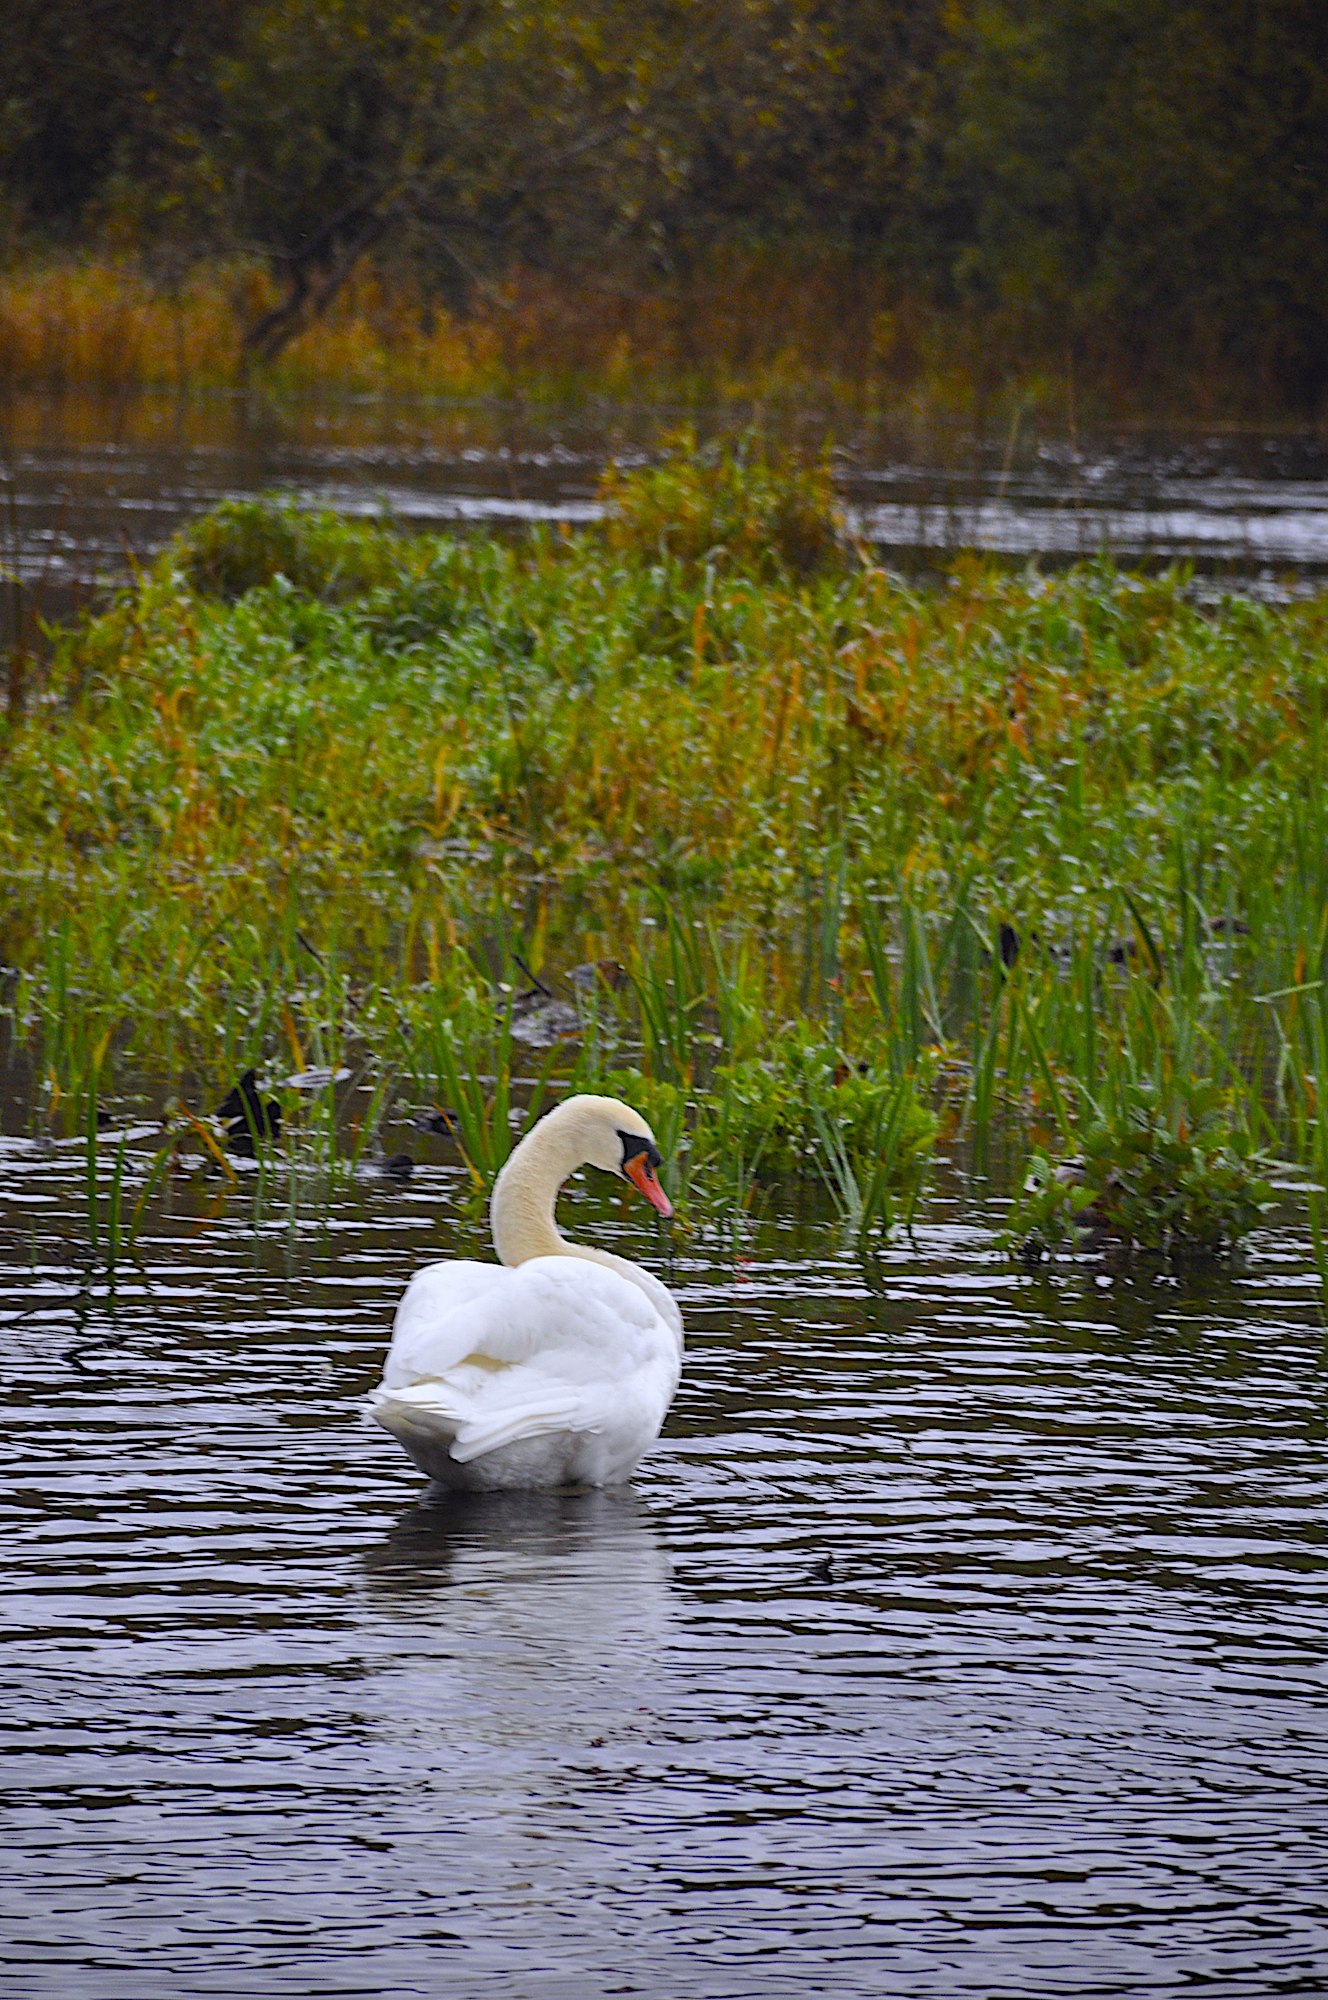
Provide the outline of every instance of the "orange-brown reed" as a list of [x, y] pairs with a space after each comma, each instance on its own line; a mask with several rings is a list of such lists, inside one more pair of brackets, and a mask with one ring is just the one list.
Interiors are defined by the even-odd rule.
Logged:
[[[985, 330], [961, 329], [902, 296], [888, 275], [826, 254], [726, 256], [698, 269], [688, 281], [654, 288], [598, 275], [567, 279], [524, 270], [480, 292], [464, 318], [436, 306], [412, 279], [364, 268], [329, 310], [261, 374], [280, 391], [476, 395], [510, 393], [555, 397], [600, 393], [638, 401], [698, 394], [745, 401], [823, 396], [854, 406], [918, 391], [927, 402], [966, 405], [1009, 372]], [[242, 333], [277, 297], [270, 277], [253, 262], [203, 264], [170, 285], [154, 281], [130, 260], [89, 259], [13, 267], [0, 275], [0, 380], [15, 389], [121, 391], [218, 387], [235, 382], [243, 371]], [[1014, 370], [1036, 397], [1061, 393], [1025, 368]]]
[[131, 258], [104, 256], [12, 264], [0, 273], [0, 387], [45, 391], [195, 390], [230, 385], [246, 375], [284, 395], [515, 396], [564, 401], [595, 394], [629, 402], [730, 401], [975, 415], [1039, 410], [1071, 427], [1090, 417], [1278, 421], [1289, 414], [1274, 379], [1229, 361], [1210, 343], [1146, 353], [1107, 322], [1069, 330], [1060, 314], [1017, 305], [996, 309], [943, 305], [881, 264], [832, 250], [792, 248], [785, 253], [725, 250], [697, 263], [687, 277], [653, 284], [607, 270], [552, 275], [523, 268], [478, 290], [465, 316], [443, 309], [411, 274], [364, 266], [331, 307], [270, 365], [245, 369], [242, 335], [278, 297], [271, 276], [255, 261], [207, 262], [166, 283]]

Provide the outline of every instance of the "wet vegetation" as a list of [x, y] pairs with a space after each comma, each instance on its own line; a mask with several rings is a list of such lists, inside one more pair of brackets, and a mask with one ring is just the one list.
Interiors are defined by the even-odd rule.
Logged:
[[[1318, 1100], [1328, 1061], [1327, 607], [1196, 600], [1182, 575], [1145, 579], [1095, 565], [1052, 576], [968, 563], [932, 588], [906, 584], [843, 542], [822, 470], [768, 461], [755, 445], [705, 456], [681, 438], [656, 468], [609, 475], [601, 525], [513, 540], [415, 537], [263, 504], [231, 505], [194, 527], [113, 607], [59, 638], [46, 678], [11, 706], [0, 742], [0, 954], [11, 1037], [34, 1066], [33, 1129], [87, 1141], [91, 1240], [110, 1261], [131, 1247], [151, 1177], [182, 1156], [218, 1177], [299, 1157], [337, 1173], [386, 1158], [387, 1133], [411, 1118], [466, 1166], [478, 1209], [514, 1138], [556, 1091], [598, 1087], [632, 1098], [657, 1127], [687, 1228], [730, 1227], [782, 1185], [814, 1186], [863, 1245], [912, 1214], [935, 1146], [960, 1147], [974, 1171], [1019, 1186], [1010, 1239], [1035, 1254], [1084, 1238], [1173, 1253], [1225, 1253], [1262, 1218], [1280, 1162], [1322, 1189], [1328, 1152]], [[1322, 1194], [1309, 1195], [1322, 1255]]]

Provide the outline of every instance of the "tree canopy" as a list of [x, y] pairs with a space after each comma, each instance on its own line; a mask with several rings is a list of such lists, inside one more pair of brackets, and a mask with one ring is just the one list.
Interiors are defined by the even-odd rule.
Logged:
[[279, 299], [246, 329], [251, 352], [270, 356], [328, 303], [365, 255], [407, 262], [454, 309], [515, 265], [663, 280], [724, 249], [834, 250], [893, 274], [913, 293], [1129, 356], [1167, 346], [1248, 369], [1284, 393], [1312, 403], [1328, 388], [1328, 11], [1312, 0], [964, 0], [444, 0], [11, 0], [8, 73], [0, 87], [0, 193], [17, 246], [117, 241], [174, 262], [203, 254], [260, 255], [279, 284]]

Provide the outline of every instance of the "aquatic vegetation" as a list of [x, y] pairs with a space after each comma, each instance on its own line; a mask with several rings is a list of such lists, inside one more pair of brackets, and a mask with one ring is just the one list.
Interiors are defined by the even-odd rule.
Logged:
[[1156, 345], [1149, 369], [1104, 321], [1088, 344], [1066, 355], [1062, 307], [1036, 331], [1023, 304], [943, 300], [890, 263], [830, 245], [738, 246], [690, 255], [685, 273], [646, 284], [614, 282], [600, 268], [561, 272], [519, 268], [473, 292], [465, 313], [452, 311], [407, 269], [358, 269], [328, 308], [270, 362], [242, 352], [242, 333], [278, 305], [279, 288], [259, 261], [245, 256], [197, 261], [182, 275], [173, 255], [156, 281], [141, 258], [94, 252], [12, 259], [0, 276], [0, 375], [14, 389], [121, 394], [154, 388], [198, 398], [244, 383], [264, 396], [325, 400], [363, 393], [413, 398], [504, 396], [559, 404], [606, 397], [659, 408], [776, 405], [986, 418], [995, 412], [1015, 427], [1039, 410], [1073, 426], [1086, 412], [1241, 417], [1305, 415], [1304, 383], [1208, 345], [1198, 368], [1188, 339]]
[[765, 1053], [716, 1069], [693, 1153], [721, 1155], [736, 1147], [753, 1177], [778, 1178], [814, 1169], [856, 1220], [867, 1211], [862, 1187], [877, 1188], [872, 1213], [880, 1220], [887, 1195], [903, 1196], [911, 1205], [921, 1186], [938, 1122], [922, 1101], [935, 1066], [924, 1062], [916, 1073], [902, 1078], [853, 1060], [805, 1021], [794, 1021], [767, 1038]]
[[1149, 1083], [1136, 1083], [1119, 1092], [1115, 1105], [1097, 1108], [1076, 1131], [1076, 1153], [1057, 1162], [1043, 1152], [1034, 1152], [1022, 1195], [1012, 1211], [1005, 1240], [1027, 1257], [1045, 1255], [1063, 1246], [1113, 1238], [1126, 1245], [1181, 1254], [1228, 1252], [1255, 1228], [1276, 1199], [1266, 1177], [1273, 1163], [1266, 1151], [1257, 1149], [1229, 1099], [1212, 1084], [1196, 1084], [1173, 1093], [1170, 1103]]
[[[323, 315], [304, 327], [273, 362], [242, 353], [242, 331], [277, 306], [280, 288], [255, 258], [211, 259], [166, 284], [154, 283], [139, 260], [95, 254], [14, 262], [0, 273], [0, 370], [12, 387], [121, 393], [148, 388], [203, 395], [246, 379], [266, 393], [305, 398], [368, 392], [408, 396], [623, 397], [659, 405], [804, 401], [810, 394], [851, 410], [908, 397], [914, 405], [966, 411], [983, 398], [1064, 409], [1067, 385], [1014, 327], [994, 346], [991, 321], [902, 294], [896, 274], [833, 250], [738, 253], [730, 246], [722, 255], [694, 259], [686, 282], [649, 288], [603, 282], [602, 274], [519, 270], [473, 294], [466, 313], [453, 312], [406, 270], [358, 269]], [[1131, 402], [1131, 382], [1103, 382], [1115, 402]], [[1244, 404], [1231, 382], [1223, 382], [1215, 399]]]
[[[411, 537], [269, 507], [232, 509], [193, 530], [108, 610], [60, 638], [37, 698], [0, 730], [0, 949], [8, 1013], [44, 1079], [35, 1119], [76, 1133], [96, 1050], [106, 1079], [133, 1072], [209, 1111], [243, 1075], [348, 1068], [364, 1087], [352, 1144], [368, 1157], [397, 1083], [416, 1106], [447, 1105], [479, 1200], [534, 1107], [569, 1089], [610, 1087], [639, 1104], [677, 1165], [673, 1190], [702, 1220], [790, 1175], [818, 1182], [857, 1232], [908, 1213], [934, 1136], [997, 1177], [1083, 1150], [1100, 1110], [1118, 1151], [1134, 1128], [1124, 1092], [1158, 1090], [1170, 1145], [1197, 1143], [1172, 1113], [1182, 1087], [1217, 1092], [1226, 1126], [1204, 1124], [1200, 1182], [1137, 1185], [1167, 1211], [1164, 1233], [1227, 1242], [1246, 1213], [1238, 1160], [1275, 1147], [1328, 1184], [1319, 1095], [1328, 1060], [1323, 994], [1328, 974], [1328, 604], [1194, 603], [1183, 575], [1138, 579], [1097, 564], [1052, 577], [968, 563], [926, 589], [859, 560], [799, 565], [715, 530], [743, 477], [756, 480], [750, 520], [770, 520], [771, 493], [813, 494], [796, 468], [728, 460], [614, 475], [619, 527], [512, 539]], [[335, 1165], [347, 1143], [335, 1094], [281, 1090], [284, 1156]], [[670, 547], [663, 494], [690, 482], [700, 529]], [[553, 1024], [536, 1049], [511, 1033], [533, 976]], [[1163, 1127], [1147, 1127], [1148, 1172], [1162, 1175]], [[583, 974], [601, 960], [625, 969], [611, 982]]]
[[[102, 1128], [106, 1122], [99, 1095], [102, 1062], [106, 1051], [105, 1039], [92, 1052], [82, 1080], [83, 1180], [87, 1244], [92, 1263], [113, 1274], [121, 1262], [132, 1255], [149, 1212], [149, 1204], [161, 1185], [175, 1151], [175, 1137], [164, 1129], [146, 1133], [123, 1124], [116, 1133]], [[131, 1137], [142, 1141], [145, 1136], [152, 1142], [146, 1156], [140, 1146], [130, 1148]]]
[[843, 559], [846, 532], [843, 509], [838, 501], [826, 462], [808, 467], [788, 458], [774, 460], [754, 432], [732, 443], [720, 440], [699, 446], [694, 427], [687, 426], [662, 440], [656, 464], [629, 472], [611, 463], [599, 484], [605, 511], [600, 533], [615, 557], [677, 564], [684, 570], [734, 571], [769, 581], [804, 579]]
[[[552, 1057], [519, 1111], [513, 1087], [516, 1071], [510, 1004], [474, 986], [450, 989], [445, 995], [426, 990], [414, 1011], [400, 1060], [411, 1070], [416, 1087], [445, 1108], [435, 1115], [469, 1173], [476, 1210], [486, 1203], [498, 1174], [519, 1138], [545, 1107], [545, 1082]], [[520, 1130], [514, 1129], [514, 1118], [520, 1117]]]
[[180, 537], [177, 548], [191, 590], [231, 601], [282, 576], [294, 588], [332, 603], [360, 595], [400, 574], [403, 560], [399, 538], [382, 529], [348, 522], [340, 516], [312, 513], [274, 499], [226, 502], [190, 526]]
[[[0, 272], [0, 348], [8, 383], [54, 389], [117, 391], [157, 386], [188, 392], [234, 384], [242, 370], [242, 320], [271, 309], [278, 290], [253, 260], [213, 260], [166, 286], [153, 283], [137, 260], [87, 255], [74, 260], [40, 259]], [[336, 311], [306, 334], [265, 378], [275, 390], [386, 388], [490, 393], [504, 384], [500, 342], [493, 329], [425, 310], [425, 302], [408, 288], [387, 287], [372, 272], [359, 275]]]

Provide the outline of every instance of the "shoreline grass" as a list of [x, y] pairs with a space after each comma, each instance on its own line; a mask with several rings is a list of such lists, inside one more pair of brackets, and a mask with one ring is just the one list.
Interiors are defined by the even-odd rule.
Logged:
[[[1150, 1156], [1185, 1174], [1219, 1161], [1227, 1206], [1182, 1208], [1152, 1179], [1178, 1246], [1192, 1212], [1217, 1248], [1257, 1221], [1266, 1155], [1297, 1159], [1321, 1181], [1328, 1158], [1319, 1101], [1328, 1039], [1328, 599], [1275, 608], [1235, 597], [1197, 607], [1179, 575], [1143, 579], [1097, 564], [1050, 576], [960, 564], [948, 586], [923, 589], [870, 565], [838, 539], [821, 475], [681, 443], [660, 467], [606, 482], [607, 520], [586, 532], [419, 540], [255, 502], [197, 523], [112, 608], [62, 636], [35, 706], [0, 729], [0, 996], [43, 1081], [32, 1114], [43, 1129], [88, 1117], [99, 1072], [198, 1078], [203, 1109], [245, 1072], [341, 1065], [456, 1109], [481, 1193], [511, 1140], [510, 1089], [519, 1062], [556, 1087], [620, 1087], [656, 1121], [698, 1218], [751, 1204], [772, 1177], [818, 1176], [852, 1236], [865, 1242], [911, 1212], [934, 1141], [963, 1137], [979, 1169], [1002, 1133], [1048, 1163], [1087, 1147], [1102, 1191], [1121, 1181], [1103, 1134], [1138, 1152], [1132, 1107], [1147, 1103]], [[519, 959], [573, 1015], [577, 1033], [517, 1054], [511, 989], [528, 984]], [[1118, 1204], [1117, 1227], [1149, 1242], [1144, 1212]], [[618, 988], [594, 979], [601, 960], [626, 968]]]
[[1068, 360], [1059, 328], [1036, 328], [1015, 315], [943, 309], [903, 290], [891, 274], [829, 252], [816, 255], [730, 255], [699, 266], [688, 281], [649, 287], [612, 283], [592, 273], [559, 281], [529, 270], [480, 289], [464, 317], [443, 307], [409, 278], [364, 267], [326, 313], [271, 364], [245, 369], [241, 332], [275, 302], [276, 291], [261, 265], [243, 260], [197, 265], [166, 277], [129, 255], [14, 261], [0, 272], [0, 378], [12, 392], [202, 395], [246, 383], [278, 397], [506, 398], [565, 406], [599, 398], [645, 406], [723, 404], [828, 408], [837, 412], [958, 413], [1024, 421], [1041, 412], [1072, 430], [1094, 419], [1305, 422], [1304, 410], [1273, 406], [1240, 372], [1178, 357], [1170, 375], [1144, 377], [1129, 353]]

